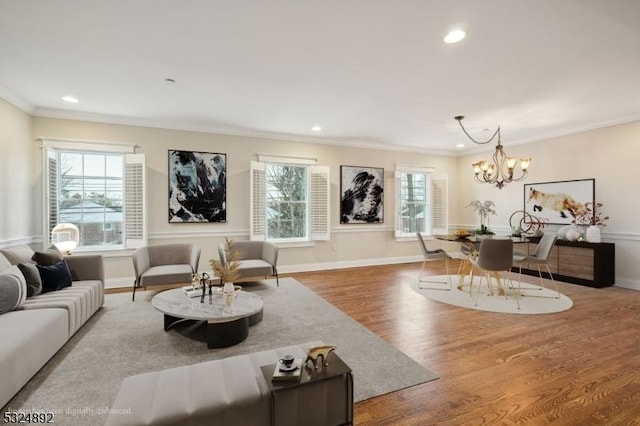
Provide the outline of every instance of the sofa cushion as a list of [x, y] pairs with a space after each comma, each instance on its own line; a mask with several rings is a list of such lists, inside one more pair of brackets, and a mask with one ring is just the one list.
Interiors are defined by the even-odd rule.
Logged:
[[27, 287], [27, 297], [31, 297], [36, 296], [42, 292], [42, 282], [39, 271], [36, 264], [30, 263], [21, 263], [17, 265], [25, 279]]
[[6, 258], [11, 264], [16, 265], [20, 263], [29, 263], [34, 253], [33, 249], [26, 245], [20, 245], [14, 247], [2, 249], [0, 251]]
[[31, 259], [39, 265], [46, 266], [51, 266], [57, 264], [61, 260], [63, 260], [63, 256], [61, 252], [53, 246], [43, 251], [35, 251]]
[[68, 337], [68, 312], [63, 309], [40, 309], [30, 312], [19, 310], [0, 315], [0, 368], [2, 375], [0, 382], [0, 408], [6, 405], [10, 400], [46, 363], [64, 344]]
[[13, 265], [0, 274], [0, 314], [4, 314], [20, 307], [25, 302], [27, 294], [27, 286], [24, 278], [17, 266]]
[[140, 277], [140, 285], [143, 286], [160, 284], [179, 283], [190, 283], [192, 279], [192, 268], [190, 264], [176, 264], [174, 265], [166, 265], [154, 266], [146, 270]]
[[72, 278], [66, 262], [63, 259], [52, 266], [36, 265], [39, 271], [43, 286], [42, 293], [59, 290], [72, 285]]
[[240, 261], [237, 269], [238, 273], [241, 277], [250, 277], [265, 276], [269, 276], [273, 274], [273, 270], [271, 265], [263, 260], [250, 259]]
[[1, 253], [0, 254], [0, 272], [4, 271], [4, 270], [9, 268], [11, 266], [11, 262]]

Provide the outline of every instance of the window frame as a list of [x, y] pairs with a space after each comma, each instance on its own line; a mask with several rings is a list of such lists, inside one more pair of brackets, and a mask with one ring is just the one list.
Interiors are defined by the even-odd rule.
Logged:
[[[306, 242], [310, 241], [310, 231], [309, 227], [310, 219], [310, 203], [309, 170], [309, 166], [291, 163], [271, 162], [265, 162], [265, 180], [268, 186], [269, 177], [268, 176], [269, 167], [273, 166], [296, 167], [304, 170], [304, 177], [305, 197], [304, 201], [288, 201], [298, 204], [304, 204], [305, 208], [304, 221], [304, 237], [275, 238], [269, 238], [269, 220], [267, 217], [265, 211], [265, 240], [277, 243], [289, 243]], [[268, 207], [269, 202], [268, 189], [265, 187], [265, 201]]]
[[[287, 245], [294, 246], [313, 245], [315, 240], [330, 240], [330, 206], [329, 202], [330, 192], [330, 168], [326, 166], [318, 166], [315, 159], [295, 157], [282, 157], [259, 155], [257, 161], [250, 161], [250, 240], [267, 240], [275, 243], [282, 247]], [[267, 164], [289, 165], [302, 167], [306, 168], [306, 235], [302, 238], [268, 238], [267, 219], [267, 195], [266, 174]]]
[[[417, 231], [426, 236], [431, 236], [439, 234], [446, 234], [448, 231], [448, 205], [447, 178], [445, 174], [437, 174], [435, 168], [405, 165], [396, 165], [395, 174], [396, 207], [395, 216], [395, 238], [398, 240], [415, 240]], [[402, 188], [402, 177], [408, 174], [425, 175], [425, 199], [424, 203], [425, 219], [423, 225], [423, 229], [412, 232], [404, 232], [402, 212], [403, 201]]]
[[[135, 145], [129, 144], [55, 139], [37, 139], [41, 144], [42, 151], [43, 201], [42, 205], [43, 215], [43, 247], [51, 246], [51, 234], [52, 224], [58, 223], [58, 179], [60, 171], [57, 157], [60, 152], [76, 152], [85, 154], [118, 155], [123, 155], [122, 174], [123, 189], [122, 200], [123, 205], [122, 212], [123, 217], [122, 228], [122, 244], [108, 245], [78, 246], [74, 251], [88, 253], [110, 252], [134, 249], [147, 244], [145, 181], [145, 161], [144, 154], [135, 154]], [[51, 205], [52, 201], [56, 203], [55, 210]], [[52, 219], [52, 211], [56, 213], [56, 217]], [[52, 167], [55, 167], [55, 176], [53, 176]], [[129, 222], [133, 223], [133, 227], [126, 224]]]

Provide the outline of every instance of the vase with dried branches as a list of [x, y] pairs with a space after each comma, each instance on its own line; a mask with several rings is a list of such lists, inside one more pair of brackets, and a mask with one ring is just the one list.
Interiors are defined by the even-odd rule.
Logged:
[[235, 292], [234, 281], [238, 279], [238, 271], [240, 256], [233, 246], [233, 242], [230, 238], [225, 238], [225, 242], [224, 259], [216, 260], [210, 260], [209, 262], [212, 269], [223, 285], [222, 291], [223, 295], [223, 300], [226, 306], [230, 306], [232, 304], [235, 297]]

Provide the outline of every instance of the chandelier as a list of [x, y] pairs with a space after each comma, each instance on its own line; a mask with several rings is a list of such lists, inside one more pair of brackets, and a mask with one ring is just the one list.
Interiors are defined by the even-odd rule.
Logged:
[[492, 142], [497, 138], [497, 144], [491, 161], [479, 161], [472, 164], [475, 175], [475, 180], [480, 183], [487, 183], [494, 184], [497, 188], [501, 189], [508, 183], [524, 179], [528, 173], [528, 169], [531, 159], [519, 159], [521, 172], [518, 177], [513, 177], [518, 159], [514, 157], [509, 157], [505, 154], [501, 143], [500, 128], [499, 126], [493, 135], [487, 141], [477, 141], [467, 132], [462, 123], [464, 116], [457, 116], [455, 117], [466, 136], [472, 141], [477, 144], [486, 144]]

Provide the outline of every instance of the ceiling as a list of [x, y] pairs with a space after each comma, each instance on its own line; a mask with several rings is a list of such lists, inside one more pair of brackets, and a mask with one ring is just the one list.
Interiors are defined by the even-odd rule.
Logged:
[[[453, 116], [466, 115], [465, 126], [477, 139], [487, 138], [499, 123], [504, 146], [640, 119], [640, 0], [459, 0], [455, 2], [436, 0], [47, 0], [0, 0], [0, 95], [36, 116], [73, 118], [161, 127], [456, 155], [476, 147], [466, 139]], [[458, 44], [445, 44], [442, 37], [453, 28], [463, 28], [468, 36]], [[62, 95], [73, 95], [80, 100], [74, 105], [61, 100]], [[323, 128], [318, 133], [310, 130], [315, 124]]]

